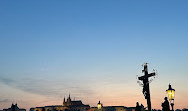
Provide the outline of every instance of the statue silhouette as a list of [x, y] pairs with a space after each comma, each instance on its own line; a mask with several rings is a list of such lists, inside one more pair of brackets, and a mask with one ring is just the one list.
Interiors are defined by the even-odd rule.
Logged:
[[165, 97], [164, 100], [165, 100], [163, 104], [162, 102], [162, 110], [165, 111], [170, 111], [169, 103], [167, 97]]
[[140, 107], [138, 102], [136, 103], [136, 107], [135, 111], [141, 111], [141, 105]]

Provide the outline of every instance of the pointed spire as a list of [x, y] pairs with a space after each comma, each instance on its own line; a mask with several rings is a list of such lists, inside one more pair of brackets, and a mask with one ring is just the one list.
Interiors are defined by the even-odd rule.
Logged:
[[65, 96], [63, 101], [64, 103], [65, 101]]
[[69, 97], [67, 98], [67, 102], [69, 102], [70, 104], [71, 100], [70, 94], [69, 92]]
[[64, 95], [63, 106], [65, 106], [65, 97]]

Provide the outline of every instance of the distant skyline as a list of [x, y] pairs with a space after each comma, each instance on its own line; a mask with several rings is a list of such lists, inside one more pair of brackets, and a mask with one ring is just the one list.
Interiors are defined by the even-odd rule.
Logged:
[[31, 107], [62, 104], [64, 96], [66, 96], [70, 93], [72, 98], [82, 100], [84, 104], [88, 104], [95, 107], [99, 100], [105, 105], [136, 106], [136, 102], [142, 103], [146, 107], [146, 101], [142, 93], [142, 89], [137, 82], [136, 75], [142, 75], [141, 70], [143, 69], [142, 64], [148, 62], [149, 73], [155, 68], [159, 76], [150, 84], [152, 108], [161, 109], [161, 104], [166, 96], [166, 92], [169, 82], [175, 90], [176, 88], [175, 103], [175, 109], [188, 108], [188, 92], [187, 85], [188, 72], [187, 68], [188, 64], [188, 6], [188, 1], [184, 0], [180, 1], [164, 1], [160, 0], [156, 1], [126, 1], [120, 0], [116, 1], [108, 0], [96, 0], [92, 1], [84, 0], [44, 1], [9, 1], [1, 0], [0, 3], [0, 86], [0, 109], [8, 108], [12, 102], [17, 102], [19, 107], [28, 109]]

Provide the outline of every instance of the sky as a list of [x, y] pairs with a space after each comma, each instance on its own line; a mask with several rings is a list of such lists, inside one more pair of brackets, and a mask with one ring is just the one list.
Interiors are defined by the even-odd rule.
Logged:
[[188, 1], [184, 0], [179, 1], [169, 0], [158, 0], [152, 1], [146, 0], [142, 1], [114, 0], [63, 0], [52, 1], [48, 0], [42, 1], [35, 0], [29, 1], [20, 0], [14, 1], [1, 0], [0, 3], [0, 93], [0, 109], [7, 108], [13, 103], [18, 103], [19, 107], [28, 109], [32, 107], [51, 105], [61, 105], [65, 96], [71, 95], [72, 99], [81, 100], [85, 104], [95, 107], [100, 99], [104, 106], [120, 105], [129, 107], [136, 106], [137, 101], [146, 106], [146, 101], [142, 93], [142, 88], [137, 82], [137, 77], [143, 75], [142, 70], [142, 64], [148, 62], [149, 73], [154, 69], [157, 70], [157, 75], [150, 85], [152, 108], [161, 109], [161, 104], [164, 100], [169, 82], [176, 91], [175, 100], [175, 109], [180, 108], [188, 108], [188, 94], [187, 83], [188, 73], [187, 69], [188, 63], [188, 31]]

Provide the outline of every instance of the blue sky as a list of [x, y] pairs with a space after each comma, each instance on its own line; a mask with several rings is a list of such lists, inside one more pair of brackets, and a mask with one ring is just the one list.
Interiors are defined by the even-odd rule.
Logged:
[[[2, 90], [0, 98], [4, 106], [8, 107], [12, 101], [19, 101], [22, 106], [27, 108], [39, 105], [57, 104], [61, 104], [64, 96], [70, 92], [72, 95], [81, 99], [86, 103], [93, 105], [97, 104], [99, 98], [105, 105], [117, 105], [134, 106], [137, 100], [146, 104], [143, 96], [141, 92], [141, 88], [136, 82], [136, 75], [141, 75], [141, 64], [145, 62], [149, 62], [150, 72], [153, 68], [158, 70], [158, 76], [151, 86], [152, 99], [153, 103], [153, 108], [160, 108], [161, 103], [165, 94], [168, 84], [171, 83], [177, 91], [176, 108], [180, 108], [187, 107], [187, 100], [181, 100], [187, 96], [188, 89], [185, 89], [187, 74], [188, 58], [187, 60], [188, 53], [187, 49], [188, 35], [188, 14], [187, 1], [164, 1], [160, 0], [156, 1], [129, 1], [117, 0], [119, 1], [105, 0], [102, 1], [98, 0], [92, 1], [84, 0], [76, 1], [78, 0], [52, 1], [35, 1], [0, 1], [0, 78], [0, 83]], [[28, 101], [24, 99], [33, 96]], [[24, 97], [21, 101], [19, 95]], [[128, 101], [133, 96], [132, 102]], [[10, 92], [15, 91], [17, 95]], [[135, 91], [135, 94], [130, 93]], [[1, 109], [5, 107], [0, 106]], [[157, 93], [159, 91], [162, 93]]]

